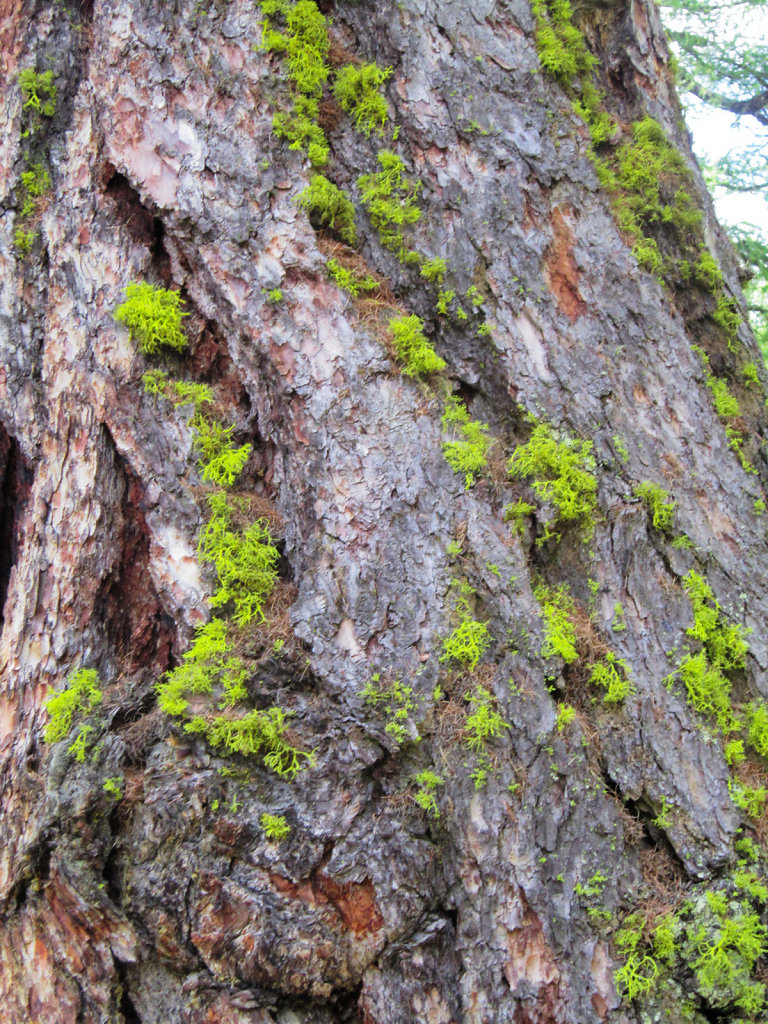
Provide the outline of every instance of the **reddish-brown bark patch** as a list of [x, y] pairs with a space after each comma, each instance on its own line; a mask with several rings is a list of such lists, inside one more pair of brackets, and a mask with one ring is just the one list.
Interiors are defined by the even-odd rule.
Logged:
[[609, 1009], [605, 1000], [600, 993], [594, 993], [591, 998], [592, 1005], [596, 1013], [603, 1019], [607, 1016], [608, 1009]]
[[270, 874], [270, 879], [277, 891], [292, 898], [301, 900], [311, 905], [323, 904], [332, 906], [338, 913], [346, 929], [358, 935], [376, 933], [382, 928], [384, 923], [377, 906], [373, 885], [368, 878], [359, 883], [353, 882], [341, 883], [317, 870], [309, 879], [298, 884], [276, 874]]
[[574, 243], [573, 233], [560, 209], [556, 208], [552, 215], [553, 239], [547, 251], [545, 268], [550, 290], [554, 296], [560, 309], [570, 320], [574, 321], [587, 312], [587, 307], [578, 289], [580, 273], [576, 265], [573, 253]]
[[380, 930], [384, 923], [377, 907], [373, 885], [367, 877], [362, 883], [339, 883], [328, 875], [318, 874], [316, 878], [316, 886], [338, 910], [346, 927], [357, 934], [374, 933]]
[[507, 942], [509, 957], [504, 967], [504, 973], [513, 993], [523, 983], [536, 993], [527, 1004], [519, 1006], [515, 1013], [515, 1024], [559, 1024], [561, 1017], [560, 973], [551, 950], [545, 938], [541, 921], [531, 908], [527, 906], [521, 892], [520, 896], [526, 909], [519, 926], [507, 934]]

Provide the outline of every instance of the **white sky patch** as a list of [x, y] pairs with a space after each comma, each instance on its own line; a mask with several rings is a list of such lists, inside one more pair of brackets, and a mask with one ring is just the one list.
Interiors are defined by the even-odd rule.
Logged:
[[[685, 115], [687, 123], [693, 137], [694, 151], [701, 165], [711, 164], [735, 150], [748, 147], [762, 138], [768, 148], [768, 133], [754, 130], [761, 127], [752, 117], [735, 118], [733, 114], [707, 106], [701, 101], [689, 95]], [[749, 223], [757, 226], [768, 235], [768, 201], [764, 193], [727, 193], [721, 188], [716, 188], [713, 193], [718, 216], [721, 221], [728, 224]]]
[[[768, 153], [768, 129], [750, 116], [735, 117], [732, 113], [709, 106], [691, 94], [683, 94], [681, 98], [685, 106], [685, 118], [692, 135], [694, 152], [703, 168], [732, 153], [760, 146]], [[725, 3], [716, 18], [714, 30], [723, 47], [761, 46], [768, 35], [768, 17], [763, 7], [736, 7]], [[755, 225], [768, 238], [768, 195], [758, 190], [752, 193], [727, 193], [723, 187], [715, 187], [713, 193], [717, 215], [722, 223], [733, 226], [740, 224]], [[674, 16], [671, 11], [663, 9], [664, 20], [670, 29], [685, 29], [688, 24], [694, 31], [708, 31], [704, 25]]]

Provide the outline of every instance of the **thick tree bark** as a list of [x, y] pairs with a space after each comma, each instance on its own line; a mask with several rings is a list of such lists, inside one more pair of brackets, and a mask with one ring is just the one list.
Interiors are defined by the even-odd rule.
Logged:
[[[435, 314], [435, 287], [386, 249], [358, 206], [359, 252], [383, 284], [376, 300], [354, 301], [326, 276], [326, 258], [339, 242], [315, 232], [295, 200], [312, 173], [305, 156], [272, 133], [273, 114], [289, 102], [284, 63], [260, 47], [262, 11], [249, 0], [49, 3], [6, 0], [0, 28], [4, 123], [0, 151], [0, 474], [0, 597], [4, 597], [0, 694], [0, 1002], [4, 1022], [167, 1024], [563, 1022], [679, 1019], [691, 995], [693, 1020], [747, 1016], [735, 1006], [707, 999], [683, 963], [664, 986], [630, 1001], [617, 989], [615, 929], [629, 911], [698, 897], [734, 871], [737, 828], [759, 838], [731, 798], [722, 739], [668, 679], [694, 619], [681, 582], [691, 568], [705, 577], [730, 621], [752, 628], [746, 666], [733, 676], [736, 703], [766, 697], [766, 535], [762, 517], [766, 415], [762, 385], [746, 387], [737, 366], [760, 356], [742, 324], [738, 357], [725, 346], [703, 288], [673, 293], [638, 265], [590, 159], [588, 133], [558, 81], [541, 72], [527, 0], [328, 2], [333, 62], [356, 58], [394, 69], [385, 89], [398, 140], [365, 139], [327, 98], [320, 114], [333, 149], [327, 175], [352, 194], [384, 144], [396, 149], [422, 187], [409, 245], [448, 262], [447, 288], [481, 297], [466, 319]], [[281, 543], [280, 581], [252, 642], [251, 703], [290, 710], [292, 741], [317, 759], [291, 782], [255, 758], [225, 757], [157, 708], [154, 683], [183, 658], [215, 583], [196, 553], [207, 504], [192, 448], [191, 409], [145, 393], [141, 375], [155, 365], [214, 387], [216, 413], [255, 449], [237, 486], [263, 509]], [[709, 243], [732, 295], [740, 296], [735, 259], [715, 221], [679, 117], [659, 15], [647, 0], [615, 0], [576, 9], [609, 110], [623, 123], [653, 115], [690, 165]], [[515, 535], [503, 508], [531, 491], [506, 474], [505, 461], [532, 433], [525, 412], [595, 446], [598, 517], [589, 541], [573, 526], [541, 545], [545, 506]], [[418, 314], [468, 410], [495, 438], [488, 468], [469, 489], [443, 458], [440, 389], [402, 374], [384, 329], [391, 311]], [[167, 359], [143, 356], [113, 315], [128, 282], [144, 279], [183, 292], [190, 351]], [[64, 742], [44, 744], [45, 700], [81, 667], [98, 669], [104, 694], [90, 753], [79, 763]], [[579, 662], [543, 657], [544, 629], [534, 588], [568, 584], [580, 615]], [[443, 658], [443, 642], [455, 625], [452, 579], [469, 582], [492, 642], [474, 670]], [[38, 205], [39, 235], [25, 257], [15, 245], [22, 172], [45, 157], [52, 190]], [[696, 344], [740, 400], [744, 451], [758, 473], [746, 473], [715, 412]], [[468, 745], [469, 694], [481, 686], [508, 726], [486, 744], [487, 783], [472, 780], [480, 755]], [[605, 705], [583, 666], [608, 647], [629, 665], [635, 690], [622, 704]], [[56, 111], [27, 139], [18, 72], [54, 70]], [[384, 693], [397, 679], [413, 690], [403, 743], [361, 693], [373, 677]], [[650, 479], [677, 501], [676, 529], [690, 549], [657, 531], [632, 485]], [[415, 775], [428, 768], [440, 775], [437, 819], [417, 805]], [[292, 833], [280, 843], [266, 840], [261, 814], [285, 815]], [[577, 718], [558, 729], [557, 702], [575, 706]], [[119, 777], [119, 800], [103, 785]], [[761, 760], [746, 763], [759, 783]]]

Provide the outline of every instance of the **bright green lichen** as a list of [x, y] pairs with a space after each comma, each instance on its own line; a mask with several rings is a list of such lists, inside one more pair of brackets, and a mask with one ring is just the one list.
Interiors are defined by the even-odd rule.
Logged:
[[447, 317], [451, 313], [449, 308], [454, 299], [456, 294], [454, 290], [443, 290], [439, 292], [436, 304], [436, 311], [441, 315]]
[[357, 181], [363, 205], [366, 209], [383, 245], [396, 254], [401, 263], [421, 262], [420, 255], [406, 246], [403, 232], [404, 228], [417, 222], [421, 215], [416, 199], [420, 190], [420, 184], [405, 177], [405, 166], [400, 157], [388, 150], [378, 152], [378, 161], [381, 167], [380, 171], [360, 176]]
[[693, 275], [696, 281], [701, 284], [710, 291], [714, 291], [722, 282], [722, 274], [715, 258], [709, 250], [705, 250], [700, 253], [698, 260], [693, 268]]
[[674, 228], [682, 242], [689, 246], [696, 245], [702, 215], [688, 191], [693, 185], [690, 173], [680, 153], [669, 143], [661, 126], [652, 118], [646, 117], [632, 125], [632, 134], [606, 157], [595, 162], [600, 182], [611, 194], [614, 211], [619, 226], [633, 240], [636, 259], [646, 269], [663, 277], [674, 268], [663, 255], [650, 231], [662, 226]]
[[[754, 900], [761, 903], [768, 903], [768, 887], [763, 883], [755, 872], [750, 870], [742, 870], [734, 872], [733, 881], [736, 888], [750, 897]], [[738, 848], [738, 842], [734, 845]], [[739, 861], [740, 865], [745, 862]]]
[[[265, 20], [262, 24], [264, 49], [287, 56], [289, 77], [296, 90], [303, 95], [320, 97], [331, 70], [326, 62], [330, 44], [325, 17], [313, 0], [299, 0], [294, 5], [285, 0], [262, 0], [260, 5], [265, 15]], [[285, 25], [285, 32], [274, 28], [275, 19], [281, 19]]]
[[681, 534], [672, 539], [671, 547], [676, 550], [693, 550], [695, 546], [691, 540], [685, 534]]
[[552, 503], [555, 517], [551, 523], [546, 523], [544, 535], [536, 543], [540, 545], [553, 536], [559, 541], [561, 534], [552, 528], [559, 523], [580, 524], [585, 535], [591, 534], [595, 523], [597, 480], [595, 474], [595, 462], [590, 441], [579, 441], [565, 436], [558, 440], [551, 425], [543, 422], [536, 425], [529, 441], [516, 449], [508, 463], [508, 471], [511, 476], [530, 479], [532, 488], [541, 501]]
[[731, 780], [729, 782], [729, 791], [734, 803], [750, 817], [758, 821], [762, 817], [768, 797], [768, 790], [765, 786], [752, 787], [745, 783]]
[[50, 191], [51, 183], [48, 171], [43, 163], [39, 162], [32, 165], [20, 175], [20, 203], [14, 235], [14, 247], [23, 259], [30, 253], [39, 232], [34, 225], [39, 219], [42, 208], [41, 200]]
[[284, 816], [277, 816], [265, 812], [260, 816], [259, 823], [269, 841], [278, 842], [286, 838], [291, 833], [291, 828], [288, 824]]
[[765, 1003], [765, 984], [757, 978], [758, 965], [768, 951], [768, 929], [762, 922], [757, 905], [765, 905], [768, 891], [753, 872], [741, 870], [715, 883], [699, 884], [678, 910], [664, 915], [652, 929], [644, 913], [636, 912], [628, 916], [614, 938], [617, 949], [626, 959], [615, 975], [618, 988], [629, 1002], [666, 985], [674, 973], [685, 971], [698, 1002], [713, 1018], [737, 1012], [741, 1022], [762, 1020]]
[[724, 756], [728, 765], [732, 767], [742, 763], [745, 759], [744, 742], [739, 739], [732, 739], [725, 744], [724, 751]]
[[446, 365], [445, 361], [439, 357], [423, 332], [424, 321], [414, 315], [393, 317], [389, 322], [389, 329], [397, 358], [403, 363], [403, 373], [413, 377], [422, 376], [442, 371]]
[[171, 380], [165, 372], [160, 370], [151, 370], [143, 375], [142, 380], [146, 393], [153, 395], [164, 395], [172, 399], [174, 406], [192, 405], [196, 413], [192, 419], [193, 437], [193, 448], [198, 456], [198, 467], [203, 481], [222, 487], [230, 487], [241, 473], [253, 447], [247, 443], [237, 447], [232, 440], [234, 426], [227, 426], [203, 414], [202, 408], [213, 404], [214, 394], [210, 385], [192, 381]]
[[725, 380], [714, 375], [711, 370], [710, 361], [705, 352], [699, 346], [694, 346], [694, 350], [698, 353], [703, 363], [706, 377], [706, 383], [712, 394], [715, 410], [724, 426], [729, 445], [736, 453], [744, 471], [753, 475], [757, 472], [743, 451], [743, 447], [745, 439], [741, 429], [741, 410], [738, 400], [732, 395]]
[[627, 628], [624, 609], [621, 602], [615, 602], [611, 624], [611, 628], [614, 633], [625, 631]]
[[230, 487], [242, 471], [253, 447], [247, 443], [236, 447], [232, 440], [234, 426], [226, 426], [199, 413], [193, 420], [194, 435], [193, 446], [199, 457], [198, 466], [203, 480], [221, 486]]
[[691, 923], [688, 928], [687, 938], [693, 954], [691, 964], [701, 996], [713, 1007], [724, 1008], [731, 1003], [748, 1014], [758, 1013], [764, 1005], [765, 984], [751, 980], [751, 974], [758, 960], [765, 954], [768, 931], [759, 918], [745, 903], [731, 903], [724, 892], [709, 892], [705, 895], [708, 913], [695, 924]]
[[459, 621], [457, 626], [443, 642], [443, 654], [440, 661], [453, 661], [465, 666], [470, 670], [474, 669], [490, 644], [490, 635], [487, 628], [487, 624], [474, 618], [471, 601], [476, 592], [466, 581], [453, 580], [451, 584], [451, 596], [455, 614]]
[[14, 232], [14, 246], [18, 253], [22, 258], [26, 257], [32, 249], [38, 234], [34, 228], [29, 228], [17, 227]]
[[[724, 276], [706, 246], [701, 213], [695, 200], [695, 181], [683, 157], [668, 140], [662, 126], [648, 115], [630, 126], [629, 130], [605, 110], [605, 96], [592, 81], [596, 59], [588, 50], [584, 36], [573, 23], [569, 0], [533, 0], [532, 7], [536, 23], [536, 42], [543, 70], [554, 78], [571, 98], [574, 112], [586, 122], [592, 138], [592, 155], [599, 180], [609, 194], [618, 225], [628, 236], [639, 264], [674, 288], [687, 284], [692, 277], [714, 297], [713, 320], [726, 336], [728, 347], [734, 349], [742, 319], [736, 301], [726, 294]], [[659, 245], [663, 234], [666, 244]]]
[[73, 756], [78, 763], [84, 763], [87, 755], [89, 743], [88, 735], [94, 731], [93, 727], [88, 724], [82, 724], [79, 727], [77, 736], [68, 748], [67, 752]]
[[676, 503], [670, 496], [668, 492], [658, 485], [650, 481], [644, 481], [632, 488], [634, 495], [642, 500], [651, 514], [653, 527], [663, 534], [671, 534], [674, 526]]
[[415, 775], [414, 780], [418, 787], [414, 800], [429, 816], [435, 820], [439, 818], [440, 814], [435, 795], [437, 788], [444, 784], [443, 778], [430, 769], [425, 769]]
[[489, 690], [484, 687], [478, 685], [472, 691], [465, 693], [464, 698], [470, 705], [470, 712], [465, 723], [466, 743], [469, 749], [477, 753], [483, 752], [490, 741], [501, 735], [502, 731], [510, 726], [503, 719], [495, 706], [495, 700]]
[[606, 704], [621, 703], [635, 691], [631, 680], [629, 667], [624, 659], [617, 657], [614, 653], [609, 651], [605, 655], [603, 659], [594, 663], [590, 667], [590, 684], [601, 687], [605, 692], [603, 700]]
[[465, 474], [465, 485], [468, 490], [474, 484], [476, 477], [488, 464], [488, 453], [493, 440], [489, 435], [488, 425], [470, 417], [465, 404], [452, 395], [447, 401], [442, 421], [443, 430], [454, 434], [454, 439], [442, 444], [443, 456], [455, 472]]
[[374, 673], [360, 694], [366, 703], [374, 707], [382, 706], [387, 718], [385, 732], [395, 740], [398, 745], [401, 745], [412, 736], [416, 741], [420, 738], [412, 717], [418, 706], [411, 686], [405, 684], [398, 678], [388, 685], [382, 685], [380, 673]]
[[289, 75], [299, 91], [306, 95], [321, 95], [323, 86], [328, 77], [329, 69], [325, 62], [330, 46], [325, 17], [312, 0], [300, 0], [288, 9], [285, 17], [289, 33], [286, 45], [288, 57]]
[[[170, 386], [173, 396], [173, 403], [176, 408], [185, 405], [191, 404], [197, 413], [205, 405], [210, 405], [214, 399], [214, 394], [212, 389], [209, 385], [197, 382], [176, 380]], [[148, 378], [151, 374], [145, 374], [142, 379]], [[155, 379], [160, 385], [160, 377]], [[145, 382], [145, 390], [152, 390], [147, 388]]]
[[380, 284], [376, 278], [369, 274], [362, 273], [356, 269], [344, 267], [336, 259], [332, 258], [327, 261], [326, 267], [330, 276], [339, 287], [347, 291], [355, 298], [362, 292], [371, 292], [379, 288]]
[[424, 260], [420, 268], [420, 273], [426, 280], [439, 285], [443, 283], [447, 269], [447, 263], [445, 259], [436, 257]]
[[25, 218], [31, 216], [36, 212], [37, 200], [46, 195], [52, 187], [49, 172], [42, 163], [32, 164], [29, 170], [21, 173], [20, 177], [23, 200], [19, 213], [20, 217]]
[[[696, 246], [702, 216], [691, 197], [692, 177], [682, 157], [668, 141], [660, 125], [649, 116], [631, 125], [631, 134], [622, 139], [603, 157], [595, 160], [598, 178], [611, 195], [614, 212], [619, 225], [631, 238], [635, 255], [642, 266], [657, 275], [672, 269], [651, 233], [657, 226], [674, 227], [683, 242]], [[568, 0], [533, 0], [537, 47], [543, 69], [554, 77], [571, 96], [575, 112], [586, 121], [595, 147], [603, 147], [621, 133], [621, 127], [603, 108], [604, 97], [592, 82], [592, 72], [597, 62], [587, 48], [583, 35], [572, 23], [572, 11]]]
[[210, 718], [200, 715], [193, 717], [185, 726], [185, 732], [202, 735], [212, 747], [229, 755], [261, 756], [266, 767], [289, 780], [294, 778], [297, 773], [313, 765], [315, 760], [314, 752], [300, 751], [286, 739], [287, 721], [293, 714], [275, 707], [266, 710], [253, 709], [241, 717], [231, 717], [220, 715]]
[[[273, 120], [273, 128], [277, 136], [287, 139], [291, 149], [306, 151], [313, 168], [319, 168], [327, 164], [329, 153], [328, 141], [319, 125], [319, 101], [330, 72], [327, 57], [330, 44], [325, 17], [312, 0], [301, 0], [293, 5], [287, 0], [263, 0], [261, 6], [265, 16], [262, 26], [262, 48], [286, 57], [288, 66], [288, 76], [292, 87], [290, 112], [277, 112]], [[282, 29], [275, 27], [279, 23]]]
[[464, 694], [464, 699], [470, 703], [470, 710], [465, 725], [465, 744], [476, 756], [476, 763], [471, 775], [476, 790], [485, 786], [492, 765], [489, 748], [489, 743], [500, 736], [505, 728], [509, 728], [509, 724], [504, 721], [496, 707], [495, 699], [487, 688], [477, 685], [473, 690]]
[[734, 718], [731, 706], [731, 683], [718, 666], [710, 664], [704, 651], [686, 656], [681, 663], [679, 670], [680, 677], [685, 685], [689, 701], [695, 710], [714, 719], [718, 727], [724, 732], [729, 732], [738, 727], [738, 723]]
[[701, 643], [710, 661], [725, 671], [743, 668], [748, 647], [746, 638], [752, 631], [735, 623], [727, 623], [712, 590], [701, 575], [691, 569], [682, 582], [693, 607], [694, 623], [686, 633]]
[[29, 128], [22, 133], [23, 138], [42, 127], [42, 117], [50, 118], [54, 116], [56, 107], [57, 88], [53, 81], [53, 72], [49, 70], [39, 73], [30, 68], [25, 68], [19, 72], [18, 81], [23, 100], [22, 108], [29, 119]]
[[747, 739], [752, 748], [761, 756], [768, 759], [768, 705], [761, 701], [753, 701], [748, 704], [745, 711], [748, 733]]
[[103, 786], [103, 790], [110, 796], [118, 800], [122, 797], [123, 783], [122, 777], [117, 776], [105, 779]]
[[128, 284], [124, 292], [125, 300], [114, 312], [114, 318], [128, 328], [132, 340], [137, 342], [143, 354], [154, 354], [163, 346], [179, 351], [187, 346], [187, 340], [182, 329], [182, 318], [190, 314], [182, 310], [182, 299], [178, 293], [142, 282]]
[[102, 701], [102, 694], [98, 673], [92, 669], [79, 669], [69, 677], [65, 689], [48, 697], [44, 706], [50, 718], [43, 735], [44, 741], [48, 743], [58, 742], [68, 737], [73, 727], [81, 718], [90, 714]]
[[284, 138], [288, 143], [291, 150], [306, 151], [312, 167], [319, 170], [328, 163], [329, 147], [325, 134], [317, 122], [319, 115], [319, 104], [316, 98], [299, 95], [294, 97], [291, 113], [279, 112], [273, 116], [273, 130], [278, 138]]
[[523, 536], [525, 528], [525, 522], [535, 511], [535, 506], [527, 502], [520, 498], [516, 502], [508, 504], [504, 510], [504, 521], [511, 523], [512, 532], [519, 537]]
[[[541, 607], [544, 638], [541, 651], [542, 658], [560, 657], [567, 664], [572, 664], [579, 660], [576, 605], [566, 585], [551, 587], [541, 583], [534, 588], [534, 595]], [[589, 664], [589, 682], [604, 691], [603, 703], [612, 704], [621, 703], [635, 691], [627, 662], [608, 650], [603, 657]]]
[[[266, 767], [289, 779], [314, 762], [314, 753], [300, 750], [288, 739], [288, 721], [292, 713], [279, 708], [245, 708], [256, 664], [235, 651], [246, 650], [253, 641], [253, 627], [245, 635], [240, 631], [251, 623], [265, 621], [264, 604], [276, 584], [279, 553], [272, 542], [267, 519], [250, 520], [250, 502], [247, 496], [230, 496], [221, 488], [230, 487], [241, 474], [252, 446], [232, 443], [233, 426], [226, 426], [201, 411], [213, 404], [214, 394], [210, 386], [199, 382], [171, 380], [165, 371], [155, 370], [143, 375], [146, 392], [171, 398], [176, 406], [193, 405], [193, 442], [203, 479], [219, 488], [208, 496], [210, 515], [200, 534], [198, 552], [201, 561], [213, 564], [218, 583], [209, 604], [231, 612], [231, 622], [217, 617], [198, 629], [192, 644], [179, 665], [166, 674], [156, 687], [160, 709], [170, 716], [184, 719], [183, 731], [203, 737], [210, 747], [224, 755], [261, 756]], [[84, 724], [70, 749], [77, 759], [84, 759], [92, 726]], [[168, 294], [150, 287], [133, 286], [126, 298], [147, 297], [151, 302]], [[132, 310], [121, 307], [117, 314], [144, 340], [132, 318]], [[168, 340], [161, 330], [161, 340]]]
[[707, 383], [712, 393], [716, 414], [722, 419], [727, 419], [740, 416], [741, 412], [738, 401], [730, 392], [728, 388], [727, 383], [724, 379], [709, 375]]
[[562, 85], [570, 87], [575, 79], [592, 71], [597, 62], [587, 49], [582, 36], [578, 29], [571, 24], [572, 12], [569, 0], [532, 0], [532, 9], [536, 22], [536, 43], [542, 68], [560, 81]]
[[738, 330], [742, 322], [736, 301], [725, 293], [725, 281], [721, 270], [711, 253], [702, 245], [698, 260], [693, 268], [693, 275], [696, 281], [708, 290], [715, 299], [715, 307], [711, 314], [712, 318], [726, 335], [728, 348], [733, 352], [738, 338]]
[[[598, 870], [584, 883], [577, 881], [574, 887], [574, 894], [579, 897], [580, 902], [587, 907], [588, 916], [593, 919], [605, 919], [606, 911], [602, 910], [601, 905], [603, 894], [608, 877]], [[607, 918], [610, 919], [610, 913]]]
[[210, 601], [212, 607], [232, 606], [232, 621], [242, 627], [253, 620], [264, 621], [263, 603], [276, 583], [279, 554], [272, 541], [267, 520], [259, 519], [250, 523], [243, 529], [238, 529], [235, 524], [239, 509], [238, 500], [221, 493], [209, 494], [210, 517], [200, 534], [198, 549], [199, 557], [214, 566], [218, 579], [218, 588]]
[[711, 589], [701, 575], [692, 570], [684, 577], [683, 586], [693, 606], [694, 622], [687, 630], [687, 635], [697, 641], [701, 648], [697, 653], [687, 652], [681, 660], [678, 671], [669, 677], [670, 682], [679, 676], [685, 685], [689, 701], [694, 709], [712, 719], [719, 730], [726, 734], [739, 728], [740, 724], [733, 713], [731, 702], [731, 682], [727, 674], [744, 667], [748, 646], [746, 638], [751, 631], [737, 624], [727, 622]]
[[576, 710], [572, 706], [562, 703], [558, 703], [556, 715], [556, 727], [558, 732], [563, 732], [572, 722], [575, 718], [576, 714]]
[[148, 395], [157, 396], [165, 395], [166, 389], [170, 384], [169, 376], [165, 371], [158, 369], [154, 369], [144, 373], [141, 379], [145, 391]]
[[470, 619], [464, 619], [443, 642], [444, 653], [440, 660], [452, 660], [466, 665], [470, 670], [475, 668], [480, 658], [490, 643], [490, 638], [486, 623]]
[[573, 617], [575, 613], [575, 604], [565, 585], [555, 588], [541, 584], [534, 589], [534, 596], [541, 606], [543, 623], [544, 638], [541, 653], [544, 658], [560, 657], [568, 664], [575, 662], [579, 657], [576, 645], [577, 637]]
[[353, 118], [357, 130], [368, 136], [375, 130], [381, 136], [387, 117], [387, 104], [379, 90], [392, 73], [391, 67], [381, 69], [375, 63], [360, 66], [350, 65], [344, 67], [337, 73], [333, 88], [334, 96], [342, 109]]
[[651, 940], [654, 956], [660, 961], [666, 964], [673, 962], [676, 955], [676, 937], [678, 929], [677, 922], [673, 914], [666, 914], [655, 927], [651, 935]]
[[612, 439], [615, 450], [622, 462], [626, 464], [629, 460], [629, 452], [627, 448], [626, 443], [620, 435], [614, 434]]
[[739, 328], [743, 322], [736, 300], [728, 296], [722, 289], [715, 294], [716, 303], [715, 308], [711, 314], [712, 318], [722, 329], [728, 340], [728, 348], [734, 352]]
[[748, 362], [742, 366], [742, 378], [747, 386], [754, 385], [759, 386], [760, 382], [756, 363], [752, 362]]
[[329, 229], [350, 245], [354, 245], [356, 241], [355, 214], [353, 205], [345, 193], [325, 177], [319, 174], [312, 177], [309, 184], [296, 198], [296, 202], [301, 208], [306, 210], [313, 224]]
[[227, 624], [221, 619], [215, 618], [197, 629], [193, 643], [178, 666], [169, 672], [157, 686], [158, 702], [162, 711], [172, 717], [186, 715], [191, 697], [202, 695], [213, 695], [220, 707], [231, 707], [247, 697], [246, 684], [250, 675], [246, 662], [234, 654], [234, 644], [228, 636]]
[[625, 918], [622, 927], [614, 936], [614, 942], [619, 953], [625, 958], [625, 962], [615, 973], [615, 980], [618, 990], [627, 1000], [631, 1001], [650, 992], [655, 986], [659, 972], [658, 964], [643, 943], [643, 929], [644, 921], [641, 914], [633, 914]]

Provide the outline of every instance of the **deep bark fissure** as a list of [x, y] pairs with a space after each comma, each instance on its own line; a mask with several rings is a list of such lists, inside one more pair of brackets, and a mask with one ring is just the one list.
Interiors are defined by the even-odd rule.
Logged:
[[149, 669], [159, 675], [169, 667], [176, 632], [173, 619], [161, 605], [149, 573], [150, 535], [144, 512], [145, 500], [141, 482], [128, 463], [119, 456], [110, 436], [109, 442], [118, 476], [122, 477], [123, 494], [119, 511], [118, 560], [109, 576], [103, 580], [95, 606], [95, 614], [101, 622], [115, 654], [130, 671]]
[[134, 241], [148, 249], [151, 256], [152, 268], [164, 286], [168, 287], [171, 282], [170, 258], [164, 244], [165, 227], [160, 217], [153, 213], [142, 201], [138, 192], [125, 175], [117, 171], [112, 164], [106, 163], [102, 169], [102, 179], [106, 193], [115, 205], [118, 218]]
[[5, 606], [11, 574], [19, 555], [21, 523], [32, 485], [32, 471], [22, 454], [18, 443], [0, 423], [0, 628], [4, 622]]
[[142, 1018], [136, 1008], [131, 995], [131, 981], [128, 966], [113, 956], [113, 961], [115, 976], [114, 980], [117, 988], [117, 994], [119, 998], [116, 1002], [123, 1019], [123, 1024], [142, 1024]]

